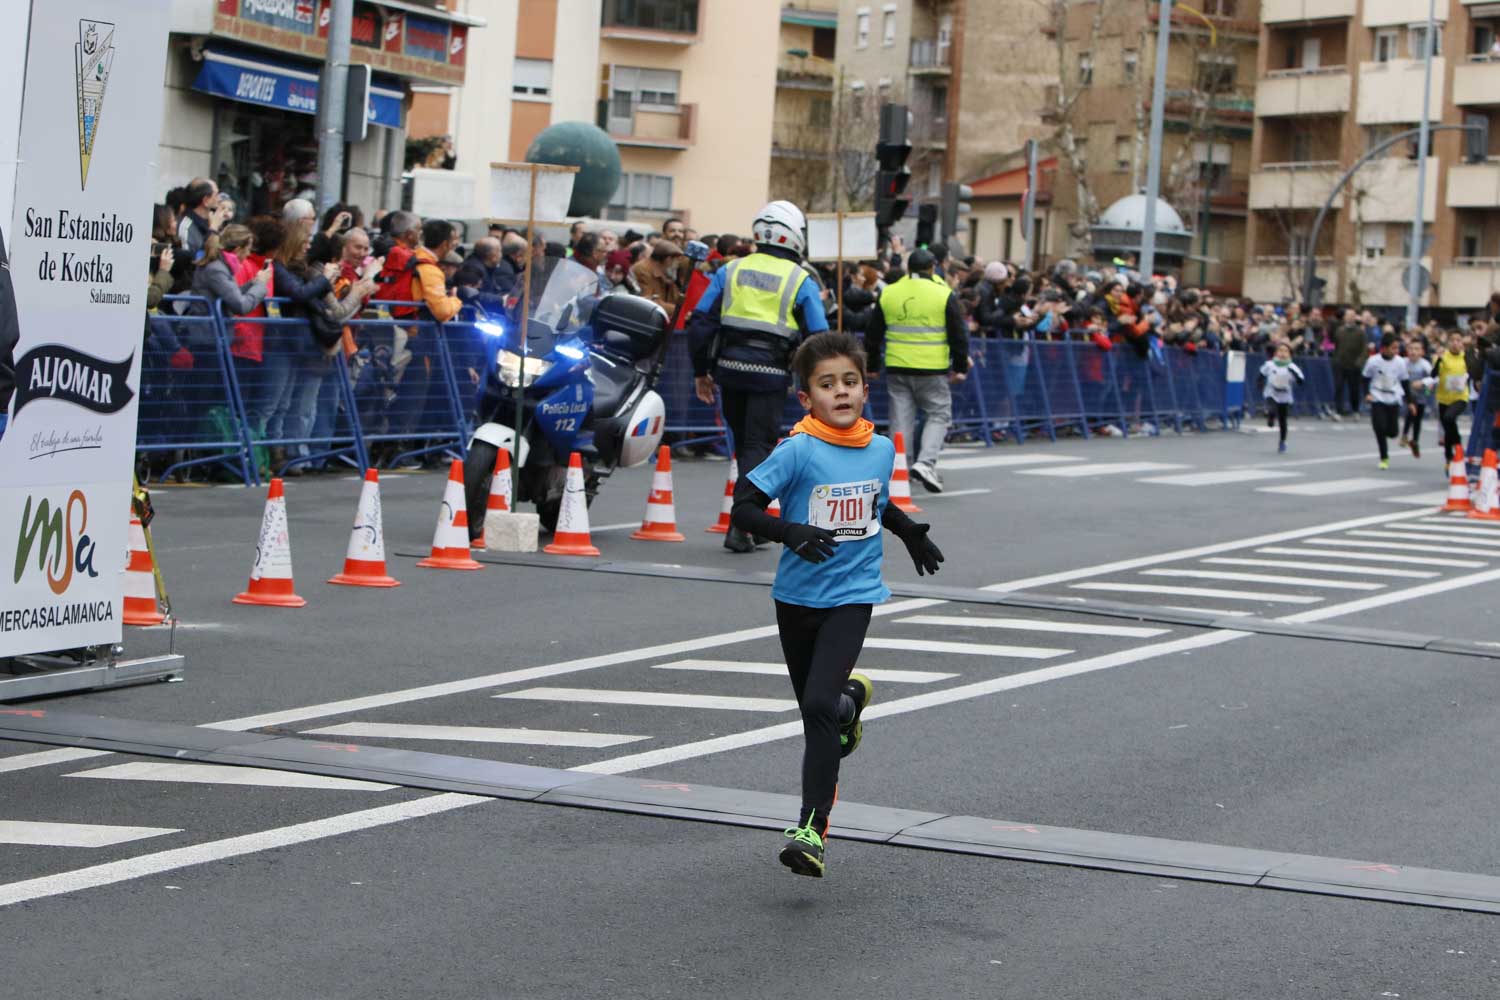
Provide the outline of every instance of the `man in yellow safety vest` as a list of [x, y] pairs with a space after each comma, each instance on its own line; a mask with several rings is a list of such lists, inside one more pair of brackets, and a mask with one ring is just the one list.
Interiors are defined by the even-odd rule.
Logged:
[[[924, 248], [910, 254], [907, 275], [884, 289], [867, 327], [865, 341], [872, 376], [883, 367], [887, 374], [891, 433], [901, 433], [911, 461], [910, 474], [930, 492], [942, 492], [943, 485], [936, 466], [952, 418], [951, 383], [966, 379], [969, 368], [967, 327], [958, 300], [944, 282], [934, 280], [935, 256]], [[912, 437], [917, 409], [926, 416], [919, 445]]]

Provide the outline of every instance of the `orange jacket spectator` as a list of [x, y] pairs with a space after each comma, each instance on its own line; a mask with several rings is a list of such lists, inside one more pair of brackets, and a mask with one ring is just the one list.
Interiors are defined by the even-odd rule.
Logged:
[[416, 274], [420, 287], [413, 290], [413, 299], [424, 303], [431, 314], [439, 322], [445, 322], [456, 316], [462, 307], [462, 302], [458, 297], [447, 294], [444, 274], [433, 251], [426, 247], [418, 247], [414, 253]]

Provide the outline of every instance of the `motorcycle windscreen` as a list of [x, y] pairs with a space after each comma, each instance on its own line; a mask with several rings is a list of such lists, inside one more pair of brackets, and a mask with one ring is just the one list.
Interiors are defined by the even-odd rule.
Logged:
[[563, 458], [576, 449], [594, 398], [594, 388], [591, 382], [583, 379], [563, 387], [542, 400], [536, 405], [535, 414], [536, 423], [559, 457]]

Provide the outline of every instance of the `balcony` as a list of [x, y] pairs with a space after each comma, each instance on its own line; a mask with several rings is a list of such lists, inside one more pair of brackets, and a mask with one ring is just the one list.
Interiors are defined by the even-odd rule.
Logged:
[[951, 73], [951, 46], [946, 44], [940, 45], [937, 39], [913, 39], [910, 44], [909, 71], [915, 75], [947, 75]]
[[1500, 159], [1493, 159], [1484, 163], [1456, 163], [1448, 168], [1446, 205], [1451, 208], [1500, 208]]
[[1500, 60], [1487, 54], [1469, 55], [1467, 63], [1455, 68], [1453, 103], [1460, 105], [1500, 105]]
[[[1370, 258], [1351, 256], [1346, 258], [1345, 283], [1346, 297], [1352, 299], [1357, 288], [1361, 304], [1367, 306], [1405, 306], [1411, 297], [1402, 284], [1408, 269], [1408, 258], [1396, 256]], [[1431, 305], [1432, 294], [1430, 287], [1419, 299], [1419, 306]], [[1422, 257], [1420, 264], [1430, 270], [1432, 263], [1431, 257]]]
[[618, 145], [625, 147], [682, 150], [690, 148], [696, 140], [696, 104], [681, 104], [673, 108], [633, 104], [625, 105], [600, 100], [595, 123], [608, 132]]
[[[1356, 211], [1364, 223], [1394, 222], [1409, 223], [1416, 200], [1418, 173], [1418, 166], [1415, 160], [1397, 157], [1389, 157], [1368, 162], [1354, 177], [1345, 191], [1362, 191]], [[1424, 222], [1431, 223], [1435, 220], [1437, 178], [1440, 164], [1437, 158], [1430, 156], [1427, 160], [1427, 181], [1424, 192]]]
[[1255, 91], [1249, 88], [1238, 87], [1211, 94], [1195, 89], [1167, 89], [1166, 94], [1166, 116], [1170, 119], [1181, 119], [1190, 117], [1206, 106], [1210, 108], [1209, 119], [1221, 122], [1238, 121], [1248, 123], [1253, 115], [1255, 104]]
[[[1301, 298], [1300, 289], [1305, 275], [1306, 257], [1258, 256], [1244, 267], [1243, 294], [1256, 302], [1271, 303]], [[1338, 301], [1343, 297], [1335, 287], [1338, 283], [1334, 268], [1334, 257], [1318, 257], [1317, 262], [1317, 275], [1329, 283], [1324, 292], [1325, 300]]]
[[602, 4], [600, 38], [639, 42], [652, 42], [680, 46], [695, 43], [700, 39], [699, 0], [679, 0], [641, 5], [620, 0], [605, 0]]
[[[1248, 206], [1252, 210], [1320, 209], [1341, 172], [1338, 161], [1311, 161], [1307, 162], [1266, 164], [1250, 175]], [[1342, 207], [1344, 196], [1341, 192], [1332, 203], [1335, 208]]]
[[1455, 258], [1451, 266], [1441, 270], [1439, 281], [1439, 303], [1442, 307], [1465, 309], [1480, 309], [1486, 305], [1493, 293], [1500, 292], [1500, 258]]
[[834, 72], [832, 65], [825, 60], [783, 52], [778, 58], [777, 71], [777, 87], [827, 92], [833, 90]]
[[1346, 113], [1350, 108], [1352, 77], [1346, 66], [1271, 71], [1257, 84], [1254, 106], [1257, 118], [1306, 115], [1329, 115]]
[[[1388, 26], [1402, 26], [1425, 23], [1428, 15], [1428, 0], [1365, 0], [1363, 7], [1362, 23], [1365, 28]], [[1448, 0], [1435, 0], [1435, 19], [1439, 24], [1448, 21]]]
[[1263, 23], [1270, 24], [1348, 18], [1352, 18], [1356, 11], [1356, 0], [1262, 0], [1260, 17]]
[[947, 118], [916, 112], [908, 132], [908, 140], [912, 145], [936, 149], [945, 149], [947, 144], [948, 130]]
[[[1357, 106], [1357, 122], [1361, 125], [1416, 123], [1421, 118], [1423, 93], [1423, 61], [1413, 59], [1399, 59], [1386, 62], [1364, 62], [1360, 64], [1360, 76]], [[1431, 108], [1437, 118], [1444, 101], [1445, 59], [1436, 56], [1432, 61], [1432, 85]]]
[[772, 156], [796, 159], [828, 159], [832, 147], [832, 129], [828, 126], [813, 125], [806, 122], [776, 121], [773, 125], [773, 141]]

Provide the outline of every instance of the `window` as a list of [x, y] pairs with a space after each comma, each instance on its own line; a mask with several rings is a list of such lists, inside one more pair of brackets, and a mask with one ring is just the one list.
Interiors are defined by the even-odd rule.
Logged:
[[673, 180], [670, 175], [658, 175], [642, 173], [627, 173], [622, 175], [620, 183], [609, 203], [608, 217], [615, 219], [625, 219], [633, 212], [671, 212]]
[[833, 61], [836, 56], [836, 30], [831, 28], [815, 28], [813, 32], [813, 39], [812, 54], [818, 58]]
[[1005, 218], [1002, 222], [1003, 229], [1002, 246], [1002, 252], [1001, 257], [1005, 260], [1014, 260], [1013, 251], [1014, 220], [1010, 218]]
[[940, 20], [937, 33], [937, 65], [944, 66], [949, 65], [949, 54], [951, 46], [952, 24], [952, 14], [945, 14]]
[[1361, 252], [1363, 257], [1368, 260], [1375, 260], [1384, 256], [1386, 248], [1386, 234], [1384, 225], [1363, 226], [1361, 241]]
[[1092, 84], [1093, 62], [1091, 53], [1085, 52], [1078, 55], [1078, 82], [1084, 86], [1088, 86]]
[[1233, 55], [1205, 54], [1199, 56], [1196, 65], [1196, 89], [1206, 93], [1222, 93], [1233, 88], [1236, 79], [1237, 69], [1236, 59]]
[[832, 100], [825, 98], [815, 98], [810, 101], [809, 108], [809, 125], [820, 128], [826, 128], [831, 125], [832, 115]]
[[941, 195], [942, 187], [942, 161], [934, 159], [929, 165], [927, 175], [927, 197], [936, 198]]
[[870, 30], [870, 13], [868, 9], [859, 9], [856, 14], [855, 39], [855, 49], [863, 49], [868, 47]]
[[603, 26], [696, 33], [698, 26], [698, 0], [603, 0]]
[[1291, 137], [1291, 162], [1298, 163], [1312, 162], [1312, 137], [1306, 133], [1298, 132]]
[[514, 95], [535, 98], [544, 98], [550, 95], [553, 63], [549, 60], [517, 58], [514, 65], [512, 89]]
[[1460, 250], [1458, 256], [1462, 258], [1476, 258], [1482, 256], [1482, 231], [1478, 226], [1466, 225], [1460, 239]]
[[[1425, 58], [1426, 54], [1423, 43], [1426, 36], [1426, 24], [1414, 25], [1408, 28], [1408, 53], [1410, 58], [1417, 59]], [[1432, 55], [1436, 57], [1441, 56], [1442, 46], [1442, 26], [1436, 24], [1432, 41]]]
[[1134, 49], [1125, 49], [1122, 53], [1122, 62], [1123, 68], [1122, 73], [1124, 82], [1134, 82], [1137, 77], [1139, 62], [1139, 52]]
[[1132, 140], [1128, 137], [1117, 137], [1115, 143], [1115, 169], [1122, 172], [1130, 170], [1132, 165]]
[[1394, 29], [1380, 29], [1375, 32], [1374, 58], [1377, 63], [1386, 63], [1391, 61], [1398, 57], [1398, 32]]
[[896, 13], [894, 8], [888, 7], [883, 11], [882, 42], [883, 47], [890, 47], [895, 44], [896, 36]]
[[1201, 8], [1205, 14], [1212, 17], [1233, 18], [1237, 10], [1236, 0], [1205, 0]]
[[947, 86], [934, 86], [931, 91], [930, 113], [934, 122], [941, 123], [946, 121], [948, 107], [949, 91]]
[[620, 66], [612, 66], [610, 75], [611, 111], [612, 116], [623, 117], [633, 114], [634, 108], [676, 110], [678, 105], [680, 75], [677, 71]]
[[[1409, 226], [1402, 225], [1401, 229], [1402, 233], [1402, 258], [1409, 260], [1411, 247], [1411, 230]], [[1427, 257], [1430, 253], [1434, 238], [1431, 225], [1424, 228], [1421, 256]]]
[[849, 85], [850, 89], [849, 106], [851, 118], [857, 120], [864, 118], [866, 107], [865, 84], [861, 81], [853, 81]]
[[1316, 37], [1309, 37], [1304, 39], [1302, 45], [1301, 68], [1308, 70], [1319, 68], [1321, 64], [1321, 39]]

